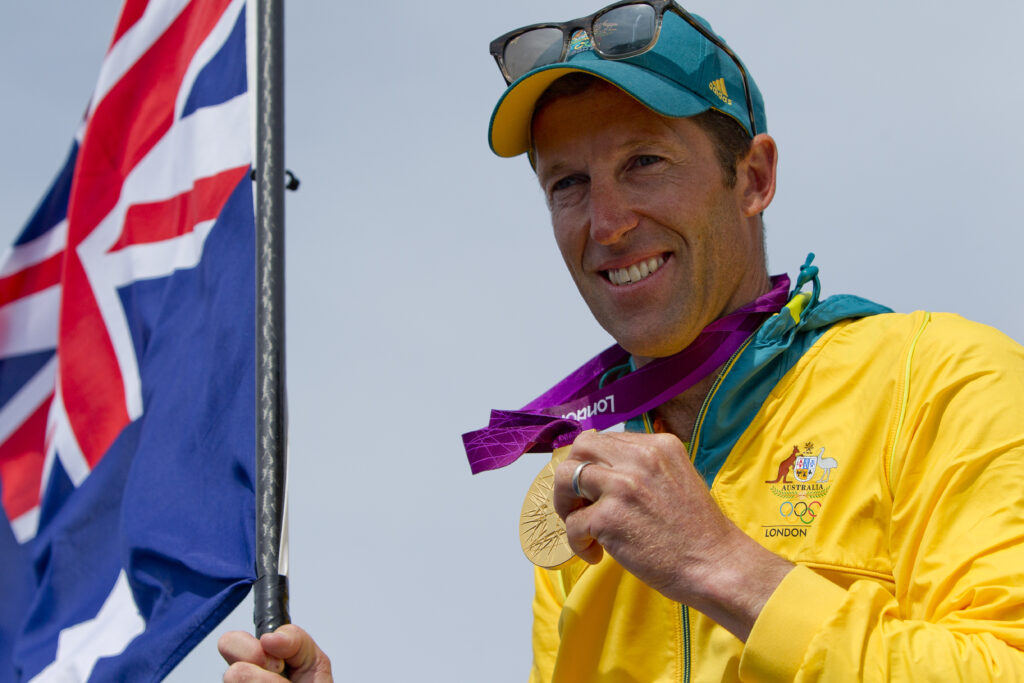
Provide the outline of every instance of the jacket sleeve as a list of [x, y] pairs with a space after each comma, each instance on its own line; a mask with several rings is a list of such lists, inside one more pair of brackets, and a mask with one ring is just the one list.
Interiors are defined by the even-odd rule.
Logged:
[[864, 524], [887, 523], [895, 589], [864, 579], [842, 588], [807, 567], [798, 567], [787, 576], [759, 615], [742, 653], [739, 676], [745, 681], [945, 681], [1024, 680], [1024, 394], [1024, 348], [998, 332], [949, 315], [931, 315], [910, 344], [882, 466], [886, 469], [892, 503], [891, 520], [864, 520]]
[[558, 623], [565, 598], [552, 581], [559, 581], [558, 573], [534, 566], [535, 586], [535, 593], [533, 601], [533, 615], [532, 638], [533, 661], [529, 681], [533, 683], [546, 683], [551, 680], [559, 645], [559, 634]]

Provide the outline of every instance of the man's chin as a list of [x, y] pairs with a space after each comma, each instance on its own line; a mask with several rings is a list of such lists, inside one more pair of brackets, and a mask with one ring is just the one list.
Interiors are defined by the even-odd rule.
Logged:
[[618, 334], [605, 328], [616, 339], [617, 343], [632, 355], [637, 365], [641, 366], [653, 359], [671, 356], [685, 349], [696, 337], [699, 330], [686, 334], [651, 331], [644, 333], [623, 333], [620, 329]]

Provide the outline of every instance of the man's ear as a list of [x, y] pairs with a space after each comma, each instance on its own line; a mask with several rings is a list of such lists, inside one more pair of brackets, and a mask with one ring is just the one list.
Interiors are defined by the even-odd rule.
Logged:
[[750, 217], [758, 215], [766, 209], [773, 199], [776, 186], [776, 176], [778, 152], [774, 139], [767, 134], [761, 133], [754, 137], [747, 155], [737, 163], [737, 187], [740, 191], [740, 200], [744, 214]]

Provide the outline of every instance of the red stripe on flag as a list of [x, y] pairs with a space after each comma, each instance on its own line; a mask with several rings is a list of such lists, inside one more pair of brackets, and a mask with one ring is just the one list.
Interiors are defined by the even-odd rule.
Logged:
[[77, 162], [69, 210], [70, 223], [69, 246], [77, 246], [116, 205], [124, 179], [170, 128], [173, 121], [175, 101], [186, 71], [196, 51], [215, 26], [230, 0], [205, 0], [189, 4], [168, 28], [111, 89], [97, 106], [89, 122]]
[[84, 457], [91, 468], [98, 462], [129, 420], [121, 371], [110, 337], [81, 263], [78, 259], [66, 259], [58, 343], [58, 356], [62, 397], [68, 417]]
[[125, 0], [115, 33], [111, 41], [111, 47], [116, 44], [121, 37], [133, 26], [144, 13], [149, 0]]
[[109, 251], [113, 252], [131, 245], [153, 243], [173, 238], [192, 231], [197, 223], [216, 218], [238, 183], [248, 171], [248, 165], [224, 171], [218, 174], [197, 180], [192, 189], [169, 199], [158, 202], [133, 205], [127, 212], [121, 236]]
[[52, 393], [15, 432], [4, 442], [0, 445], [0, 488], [2, 488], [2, 504], [9, 520], [13, 520], [39, 505], [42, 474], [45, 456], [45, 434], [48, 410], [52, 400]]
[[230, 0], [208, 0], [190, 3], [154, 43], [98, 103], [89, 121], [78, 157], [69, 204], [68, 256], [65, 260], [58, 346], [62, 396], [68, 419], [87, 463], [95, 466], [129, 420], [122, 376], [111, 340], [76, 248], [117, 204], [125, 178], [143, 157], [151, 150], [172, 125], [176, 95], [196, 51], [215, 26]]
[[13, 274], [0, 279], [0, 306], [22, 297], [27, 296], [44, 290], [59, 284], [64, 255], [62, 251], [39, 263], [35, 264]]

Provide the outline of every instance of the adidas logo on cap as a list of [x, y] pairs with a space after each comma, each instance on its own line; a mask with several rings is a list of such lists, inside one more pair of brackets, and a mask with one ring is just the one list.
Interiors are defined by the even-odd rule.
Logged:
[[726, 89], [724, 78], [720, 78], [709, 83], [709, 87], [716, 96], [726, 105], [733, 105]]

